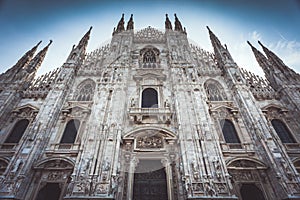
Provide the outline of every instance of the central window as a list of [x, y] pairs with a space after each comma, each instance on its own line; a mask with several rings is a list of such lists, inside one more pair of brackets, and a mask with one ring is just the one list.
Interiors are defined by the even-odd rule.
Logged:
[[158, 94], [156, 90], [152, 88], [146, 88], [148, 89], [144, 89], [142, 93], [142, 108], [158, 108]]
[[155, 63], [156, 61], [155, 53], [151, 50], [148, 50], [143, 56], [143, 63]]

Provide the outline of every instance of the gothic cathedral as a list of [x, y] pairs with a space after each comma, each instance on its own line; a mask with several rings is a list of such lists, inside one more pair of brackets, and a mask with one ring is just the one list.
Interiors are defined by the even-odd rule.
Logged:
[[188, 199], [201, 200], [267, 200], [300, 199], [300, 75], [284, 64], [280, 58], [260, 42], [263, 53], [248, 42], [257, 61], [265, 73], [265, 79], [237, 66], [226, 46], [222, 44], [214, 33], [207, 27], [214, 52], [209, 52], [189, 43], [187, 37], [187, 32], [176, 15], [174, 27], [166, 14], [165, 31], [160, 31], [150, 26], [138, 31], [134, 30], [133, 14], [125, 26], [124, 13], [113, 32], [110, 44], [88, 53], [86, 51], [92, 28], [84, 35], [77, 45], [74, 45], [66, 61], [57, 69], [36, 78], [36, 73], [42, 62], [52, 41], [36, 54], [40, 42], [30, 50], [12, 67], [0, 76], [0, 199], [15, 200], [167, 200], [184, 200]]

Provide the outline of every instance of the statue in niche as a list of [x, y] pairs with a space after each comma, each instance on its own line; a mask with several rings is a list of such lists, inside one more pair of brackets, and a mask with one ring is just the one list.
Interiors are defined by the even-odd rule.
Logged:
[[135, 107], [135, 99], [133, 98], [131, 98], [130, 106], [133, 107]]
[[164, 107], [166, 108], [170, 108], [170, 105], [167, 98], [164, 103]]
[[12, 171], [12, 173], [15, 173], [19, 171], [21, 166], [22, 166], [23, 162], [23, 159], [21, 158], [17, 160]]
[[207, 182], [209, 183], [206, 183], [206, 188], [205, 186], [206, 192], [209, 194], [207, 195], [214, 196], [216, 195], [216, 192], [214, 188], [213, 189], [213, 184], [211, 182]]
[[107, 156], [105, 160], [104, 159], [103, 168], [104, 171], [109, 171], [111, 166], [110, 162], [109, 161]]

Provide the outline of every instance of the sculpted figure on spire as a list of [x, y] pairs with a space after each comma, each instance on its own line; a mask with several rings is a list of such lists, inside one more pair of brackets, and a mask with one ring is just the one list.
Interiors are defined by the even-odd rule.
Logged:
[[165, 29], [169, 29], [172, 30], [172, 26], [171, 22], [168, 17], [168, 14], [166, 14], [165, 28]]
[[177, 17], [176, 13], [174, 14], [175, 18], [175, 31], [183, 31], [181, 23]]
[[132, 13], [131, 16], [127, 24], [127, 26], [126, 30], [133, 30], [134, 28], [133, 15]]

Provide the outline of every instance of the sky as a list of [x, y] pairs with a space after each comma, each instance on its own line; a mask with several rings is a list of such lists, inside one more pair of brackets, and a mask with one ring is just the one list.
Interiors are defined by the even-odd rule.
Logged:
[[11, 67], [30, 49], [42, 39], [43, 43], [38, 47], [40, 51], [50, 40], [54, 40], [37, 74], [40, 75], [59, 67], [66, 61], [73, 45], [77, 43], [92, 25], [93, 27], [87, 51], [90, 52], [108, 43], [112, 36], [112, 31], [124, 12], [126, 24], [130, 17], [130, 13], [134, 15], [134, 21], [135, 31], [150, 26], [164, 31], [165, 14], [168, 13], [174, 28], [174, 13], [176, 13], [183, 26], [186, 27], [188, 37], [192, 43], [208, 51], [213, 51], [206, 26], [210, 28], [218, 37], [222, 44], [226, 44], [235, 62], [241, 67], [260, 75], [263, 73], [246, 41], [250, 41], [257, 48], [262, 51], [257, 42], [259, 40], [282, 59], [284, 63], [299, 73], [300, 69], [300, 0], [194, 0], [153, 0], [149, 1], [137, 0], [53, 0], [0, 0], [0, 73], [4, 72]]

